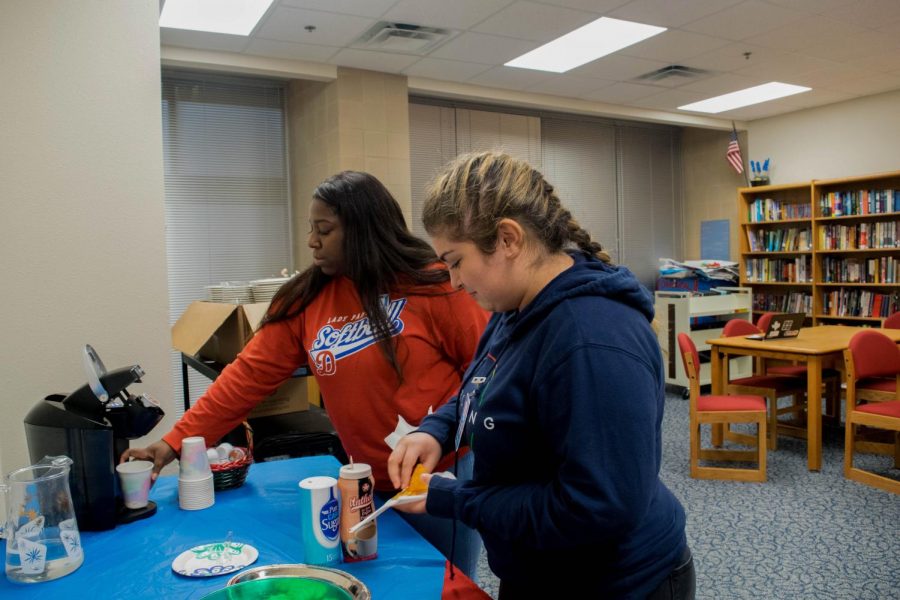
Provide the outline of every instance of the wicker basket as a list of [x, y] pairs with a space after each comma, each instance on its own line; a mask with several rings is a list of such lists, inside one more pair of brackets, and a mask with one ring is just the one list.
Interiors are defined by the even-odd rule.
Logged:
[[240, 487], [244, 484], [249, 470], [250, 465], [253, 461], [253, 437], [252, 428], [245, 420], [244, 425], [247, 441], [247, 448], [240, 448], [244, 450], [245, 456], [240, 460], [217, 464], [211, 464], [210, 467], [213, 474], [214, 490], [221, 491]]

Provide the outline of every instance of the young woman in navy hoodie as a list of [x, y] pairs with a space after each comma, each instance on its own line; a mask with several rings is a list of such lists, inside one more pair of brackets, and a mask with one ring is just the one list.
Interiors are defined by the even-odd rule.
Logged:
[[388, 470], [394, 486], [406, 486], [417, 462], [430, 472], [444, 453], [467, 445], [474, 455], [474, 476], [468, 482], [427, 475], [427, 499], [401, 508], [459, 520], [481, 532], [492, 571], [500, 578], [500, 598], [553, 597], [693, 599], [696, 576], [685, 536], [685, 513], [680, 503], [659, 479], [665, 377], [660, 351], [652, 328], [653, 306], [650, 294], [625, 267], [616, 266], [561, 204], [552, 186], [531, 166], [504, 154], [488, 152], [461, 156], [434, 179], [422, 216], [440, 259], [449, 266], [452, 285], [468, 292], [482, 307], [494, 312], [456, 397], [424, 420], [417, 431], [403, 438], [389, 459]]

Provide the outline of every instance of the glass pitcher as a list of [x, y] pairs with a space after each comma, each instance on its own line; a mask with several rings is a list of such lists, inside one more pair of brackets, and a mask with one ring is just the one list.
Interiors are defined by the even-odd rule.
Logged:
[[56, 579], [74, 571], [83, 563], [83, 553], [69, 486], [69, 468], [73, 461], [67, 456], [44, 457], [38, 464], [13, 471], [7, 475], [5, 483], [0, 484], [0, 490], [7, 495], [7, 516], [4, 534], [6, 541], [5, 573], [12, 582], [31, 583]]

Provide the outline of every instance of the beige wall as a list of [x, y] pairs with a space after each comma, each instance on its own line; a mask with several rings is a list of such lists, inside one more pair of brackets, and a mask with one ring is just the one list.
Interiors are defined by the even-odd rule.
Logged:
[[[725, 152], [730, 139], [730, 132], [691, 128], [686, 128], [682, 135], [684, 182], [684, 231], [683, 236], [684, 260], [698, 260], [708, 258], [724, 259], [728, 257], [700, 257], [700, 240], [701, 222], [707, 220], [730, 219], [730, 237], [731, 260], [737, 260], [739, 249], [738, 239], [735, 234], [736, 222], [736, 188], [746, 185], [744, 176], [736, 173], [725, 158]], [[739, 132], [739, 142], [743, 151], [747, 149], [747, 135]]]
[[354, 69], [338, 68], [336, 80], [327, 83], [296, 80], [290, 82], [288, 88], [289, 137], [291, 150], [290, 165], [292, 184], [291, 196], [294, 233], [294, 259], [298, 269], [308, 267], [312, 254], [306, 245], [308, 226], [308, 208], [312, 192], [323, 179], [342, 170], [356, 170], [369, 172], [383, 182], [400, 204], [408, 221], [411, 213], [409, 146], [409, 122], [406, 77]]
[[[91, 342], [110, 369], [140, 363], [148, 375], [130, 390], [152, 393], [165, 407], [172, 404], [169, 358], [163, 177], [160, 108], [158, 0], [80, 2], [76, 1], [6, 2], [0, 25], [0, 49], [3, 90], [0, 94], [0, 113], [4, 114], [0, 151], [2, 218], [0, 222], [0, 279], [3, 291], [3, 342], [0, 346], [0, 379], [1, 385], [0, 452], [3, 468], [10, 470], [29, 464], [22, 420], [31, 407], [48, 393], [68, 392], [86, 382], [81, 365], [81, 349]], [[166, 422], [152, 433], [155, 440], [170, 427]]]
[[900, 138], [900, 90], [878, 95], [791, 113], [776, 117], [754, 121], [748, 124], [749, 137], [754, 159], [762, 160], [769, 156], [772, 162], [770, 167], [772, 183], [791, 183], [900, 170], [900, 152], [897, 145]]

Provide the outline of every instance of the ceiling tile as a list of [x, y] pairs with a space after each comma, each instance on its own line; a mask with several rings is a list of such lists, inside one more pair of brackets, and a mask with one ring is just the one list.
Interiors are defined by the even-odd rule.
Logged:
[[608, 16], [626, 20], [667, 27], [679, 27], [683, 25], [711, 15], [740, 2], [742, 0], [667, 0], [663, 2], [656, 0], [635, 0], [622, 7], [610, 12]]
[[641, 98], [660, 93], [660, 88], [650, 86], [628, 83], [616, 83], [584, 95], [586, 99], [602, 102], [616, 104], [626, 104]]
[[[742, 42], [738, 42], [720, 48], [716, 50], [693, 57], [684, 63], [688, 66], [707, 70], [723, 72], [731, 71], [746, 67], [756, 63], [774, 60], [786, 53], [782, 51], [771, 49], [752, 44]], [[749, 52], [749, 57], [744, 55]]]
[[449, 81], [465, 81], [491, 68], [489, 65], [467, 62], [430, 58], [424, 58], [404, 69], [403, 74]]
[[760, 79], [764, 81], [779, 81], [787, 83], [792, 83], [791, 79], [795, 79], [799, 75], [819, 70], [833, 68], [840, 64], [835, 62], [794, 53], [786, 53], [764, 60], [750, 60], [748, 66], [732, 71], [743, 76]]
[[342, 66], [392, 73], [398, 73], [418, 60], [420, 57], [404, 54], [397, 54], [345, 48], [341, 50], [330, 59], [330, 63]]
[[469, 29], [511, 3], [514, 0], [455, 0], [451, 1], [443, 0], [400, 0], [394, 7], [385, 14], [384, 18], [390, 21], [457, 29]]
[[669, 90], [650, 96], [635, 100], [629, 103], [630, 105], [645, 108], [650, 108], [671, 111], [677, 111], [677, 107], [705, 99], [705, 96], [695, 93], [682, 91], [680, 88], [673, 90]]
[[623, 49], [619, 53], [624, 55], [668, 62], [669, 64], [676, 63], [730, 44], [730, 41], [719, 38], [671, 29], [660, 34]]
[[713, 97], [752, 87], [764, 83], [769, 80], [762, 80], [754, 78], [727, 73], [720, 75], [704, 79], [686, 84], [680, 87], [679, 90], [697, 93], [703, 95], [704, 99]]
[[816, 89], [821, 88], [825, 89], [840, 90], [855, 81], [868, 77], [877, 76], [877, 74], [858, 69], [853, 66], [840, 64], [836, 64], [831, 67], [796, 75], [791, 83], [807, 86]]
[[[348, 45], [358, 38], [362, 33], [376, 22], [374, 19], [334, 13], [279, 7], [275, 11], [271, 11], [265, 21], [255, 32], [255, 37], [266, 39], [300, 43], [340, 46]], [[315, 26], [316, 30], [308, 33], [304, 28], [310, 25]]]
[[828, 10], [824, 13], [836, 19], [843, 20], [869, 28], [876, 28], [895, 23], [900, 22], [900, 13], [897, 0], [858, 0], [854, 2], [848, 2], [843, 5]]
[[601, 58], [571, 70], [568, 74], [614, 80], [629, 80], [667, 66], [667, 62], [649, 60], [617, 54], [613, 54]]
[[809, 13], [780, 7], [754, 0], [747, 0], [716, 13], [684, 25], [680, 28], [695, 32], [737, 40], [743, 40], [747, 38], [780, 28], [787, 24], [809, 17]]
[[260, 39], [253, 39], [244, 51], [245, 54], [295, 60], [302, 60], [318, 62], [327, 62], [341, 48], [337, 47], [303, 44]]
[[[900, 53], [900, 41], [896, 35], [876, 31], [868, 30], [849, 40], [837, 43], [833, 40], [824, 40], [812, 45], [802, 48], [800, 52], [813, 56], [839, 62], [849, 62], [861, 58], [880, 55], [886, 52]], [[900, 1], [897, 6], [900, 8]]]
[[477, 32], [529, 40], [546, 43], [597, 19], [597, 14], [527, 1], [518, 1], [497, 13], [472, 29]]
[[629, 2], [629, 0], [540, 0], [542, 3], [555, 5], [573, 9], [596, 13], [599, 15], [607, 15], [612, 10]]
[[280, 0], [280, 5], [298, 8], [320, 11], [331, 12], [375, 18], [381, 17], [398, 0], [366, 0], [362, 1], [356, 0]]
[[245, 48], [250, 38], [246, 36], [165, 28], [160, 28], [160, 45], [167, 45], [216, 51], [239, 52]]
[[767, 47], [788, 51], [797, 51], [805, 47], [818, 44], [826, 40], [831, 41], [845, 39], [856, 36], [863, 32], [863, 28], [851, 24], [847, 22], [820, 16], [812, 16], [804, 20], [802, 28], [792, 25], [787, 25], [759, 35], [749, 37], [745, 41]]
[[876, 72], [880, 72], [889, 73], [900, 69], [900, 52], [891, 52], [887, 53], [883, 53], [873, 56], [860, 58], [853, 61], [854, 65], [860, 68]]
[[510, 67], [500, 66], [491, 69], [470, 79], [469, 83], [502, 88], [519, 90], [523, 90], [528, 87], [536, 84], [543, 80], [548, 78], [550, 74], [546, 72]]
[[851, 95], [857, 97], [877, 94], [891, 91], [900, 90], [900, 76], [881, 73], [876, 75], [863, 77], [850, 82], [846, 85], [837, 90], [826, 90], [829, 92], [845, 93], [845, 98]]
[[837, 9], [846, 6], [849, 2], [853, 2], [856, 0], [766, 0], [768, 3], [792, 9], [806, 11], [815, 14], [824, 14], [831, 10]]
[[527, 88], [527, 91], [553, 95], [577, 98], [581, 97], [588, 93], [613, 84], [613, 81], [582, 77], [566, 74], [559, 74], [553, 73], [546, 79], [534, 85]]
[[843, 101], [850, 99], [855, 96], [845, 91], [839, 91], [820, 89], [814, 89], [808, 92], [785, 98], [792, 106], [803, 107], [809, 107], [825, 105]]
[[430, 57], [488, 64], [503, 64], [535, 48], [535, 42], [475, 33], [467, 32], [458, 36], [430, 53]]

